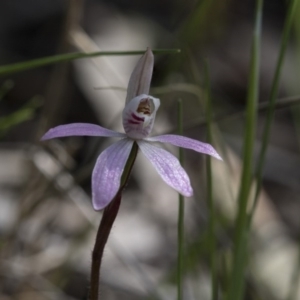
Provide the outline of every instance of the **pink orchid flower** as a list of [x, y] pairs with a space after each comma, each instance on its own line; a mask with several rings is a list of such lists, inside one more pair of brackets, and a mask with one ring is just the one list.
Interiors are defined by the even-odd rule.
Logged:
[[168, 143], [177, 146], [210, 155], [220, 160], [223, 160], [211, 145], [189, 138], [182, 136], [170, 134], [148, 137], [152, 130], [156, 114], [160, 104], [160, 100], [148, 95], [149, 91], [153, 68], [154, 60], [152, 51], [148, 48], [145, 53], [139, 61], [132, 74], [129, 83], [127, 93], [126, 104], [122, 114], [123, 120], [124, 133], [113, 131], [94, 124], [80, 123], [76, 123], [58, 126], [49, 130], [41, 139], [46, 140], [60, 137], [77, 136], [86, 136], [117, 137], [122, 139], [110, 146], [100, 154], [95, 165], [92, 176], [92, 199], [94, 210], [100, 210], [107, 206], [113, 199], [117, 193], [120, 187], [121, 177], [130, 153], [134, 142], [137, 142], [139, 148], [142, 152], [150, 161], [160, 176], [166, 183], [184, 196], [189, 197], [193, 195], [193, 191], [187, 174], [180, 164], [177, 158], [167, 151], [152, 144], [154, 142]]

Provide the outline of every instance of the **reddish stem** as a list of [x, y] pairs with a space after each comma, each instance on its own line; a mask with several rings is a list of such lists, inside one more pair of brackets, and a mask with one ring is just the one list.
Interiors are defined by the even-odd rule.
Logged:
[[98, 300], [99, 292], [100, 268], [103, 255], [104, 248], [107, 241], [113, 224], [119, 210], [120, 205], [122, 196], [122, 192], [120, 190], [113, 201], [104, 209], [103, 216], [101, 220], [97, 234], [95, 245], [92, 254], [91, 279], [91, 283], [89, 297], [90, 300]]
[[113, 224], [118, 213], [122, 196], [122, 192], [126, 185], [138, 152], [138, 147], [136, 143], [134, 143], [130, 154], [123, 172], [121, 180], [121, 186], [117, 194], [110, 204], [105, 208], [103, 214], [99, 227], [97, 234], [96, 239], [95, 245], [92, 253], [91, 280], [89, 295], [89, 300], [98, 300], [99, 294], [100, 268], [103, 255], [104, 248], [107, 241]]

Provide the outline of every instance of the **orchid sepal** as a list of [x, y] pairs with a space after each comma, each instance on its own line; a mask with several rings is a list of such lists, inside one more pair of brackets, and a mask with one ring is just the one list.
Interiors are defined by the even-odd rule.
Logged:
[[149, 160], [163, 180], [171, 187], [177, 191], [181, 194], [186, 197], [191, 197], [193, 194], [193, 189], [192, 189], [189, 177], [185, 171], [180, 164], [179, 160], [172, 154], [165, 150], [155, 146], [145, 140], [141, 140], [137, 141], [138, 145], [142, 152]]
[[41, 139], [42, 141], [51, 139], [55, 138], [75, 136], [88, 136], [109, 137], [117, 137], [121, 138], [127, 136], [123, 133], [120, 133], [100, 126], [95, 124], [83, 123], [70, 123], [72, 124], [61, 125], [50, 129], [43, 135]]
[[145, 140], [149, 141], [150, 142], [154, 142], [169, 143], [175, 146], [179, 147], [196, 151], [196, 152], [206, 154], [214, 157], [219, 160], [222, 160], [221, 156], [220, 156], [214, 148], [209, 144], [201, 142], [197, 140], [193, 139], [184, 136], [168, 134], [167, 135], [163, 135], [145, 138]]
[[95, 165], [92, 176], [92, 200], [93, 206], [95, 210], [100, 210], [107, 206], [113, 199], [116, 195], [119, 190], [121, 183], [121, 178], [130, 153], [133, 145], [133, 141], [125, 138], [113, 144], [102, 152], [99, 156]]
[[150, 48], [147, 48], [145, 54], [141, 57], [133, 71], [130, 78], [127, 90], [126, 103], [127, 103], [137, 96], [143, 94], [149, 94], [150, 86], [152, 77], [154, 62], [154, 56]]

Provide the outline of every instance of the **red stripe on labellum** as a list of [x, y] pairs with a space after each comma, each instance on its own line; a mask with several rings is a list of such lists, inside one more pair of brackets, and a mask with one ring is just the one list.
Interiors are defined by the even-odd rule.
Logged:
[[138, 125], [142, 122], [132, 120], [128, 120], [129, 125], [130, 124], [134, 124]]
[[133, 112], [131, 115], [133, 119], [135, 119], [137, 121], [144, 121], [144, 118], [143, 118], [136, 116]]

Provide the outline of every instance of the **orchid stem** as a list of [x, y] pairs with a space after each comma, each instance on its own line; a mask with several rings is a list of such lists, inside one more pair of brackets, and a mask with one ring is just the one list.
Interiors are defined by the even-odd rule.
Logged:
[[91, 280], [90, 292], [89, 299], [92, 300], [98, 300], [99, 292], [100, 269], [103, 255], [104, 248], [109, 236], [112, 227], [116, 217], [119, 210], [122, 194], [123, 193], [119, 192], [118, 193], [114, 200], [104, 209], [103, 216], [101, 220], [97, 234], [95, 245], [92, 254]]
[[113, 200], [104, 210], [102, 218], [97, 233], [95, 245], [92, 254], [92, 261], [90, 283], [89, 300], [99, 300], [99, 291], [100, 271], [104, 248], [108, 239], [110, 232], [116, 217], [118, 213], [122, 197], [122, 192], [127, 183], [134, 163], [138, 152], [138, 147], [136, 143], [134, 143], [122, 175], [120, 188], [117, 194]]

